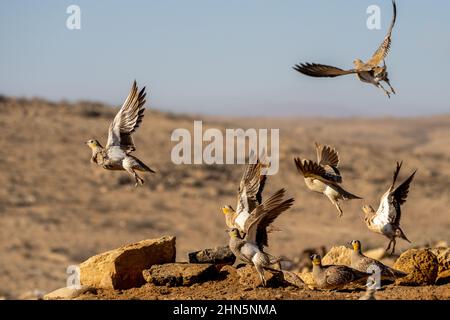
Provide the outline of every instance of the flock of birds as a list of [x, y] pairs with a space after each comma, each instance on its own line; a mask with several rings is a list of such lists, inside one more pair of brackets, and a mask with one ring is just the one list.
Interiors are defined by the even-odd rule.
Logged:
[[[228, 204], [222, 208], [226, 224], [229, 229], [229, 248], [240, 261], [254, 266], [261, 280], [262, 286], [267, 285], [263, 269], [273, 270], [275, 265], [279, 265], [280, 259], [274, 257], [264, 250], [268, 245], [268, 234], [273, 228], [272, 224], [280, 215], [291, 207], [294, 202], [293, 198], [285, 199], [286, 189], [280, 189], [264, 201], [261, 196], [268, 176], [264, 174], [270, 164], [265, 161], [266, 157], [262, 155], [248, 164], [240, 181], [236, 210]], [[323, 266], [319, 255], [311, 256], [313, 267], [313, 276], [318, 288], [325, 289], [337, 289], [342, 288], [351, 283], [365, 281], [372, 275], [369, 271], [374, 268], [380, 271], [382, 280], [394, 280], [404, 274], [362, 254], [360, 241], [354, 239], [351, 243], [353, 250], [351, 266], [334, 265], [330, 266]], [[294, 161], [299, 173], [304, 177], [305, 183], [310, 190], [323, 194], [328, 197], [338, 210], [340, 217], [344, 213], [339, 205], [339, 200], [362, 199], [346, 191], [339, 185], [342, 181], [342, 176], [338, 168], [339, 158], [337, 151], [333, 147], [316, 144], [317, 162], [305, 159], [295, 158]], [[391, 255], [395, 250], [396, 238], [402, 238], [409, 242], [400, 226], [401, 206], [406, 200], [410, 185], [415, 175], [415, 171], [399, 186], [395, 186], [402, 164], [397, 162], [392, 183], [382, 197], [377, 212], [370, 205], [362, 208], [365, 215], [364, 220], [369, 230], [383, 235], [390, 240], [386, 251], [392, 246]]]
[[[240, 261], [254, 266], [261, 280], [261, 285], [266, 286], [264, 269], [272, 269], [276, 264], [280, 270], [280, 259], [269, 254], [264, 250], [268, 245], [268, 235], [273, 229], [272, 224], [278, 216], [290, 208], [294, 202], [293, 198], [285, 199], [286, 189], [280, 189], [263, 202], [262, 195], [267, 178], [266, 171], [269, 165], [264, 154], [257, 156], [252, 154], [239, 185], [236, 209], [229, 205], [222, 207], [230, 237], [229, 248]], [[132, 135], [142, 122], [145, 108], [145, 87], [139, 91], [135, 80], [127, 98], [115, 117], [109, 128], [107, 144], [105, 148], [95, 138], [85, 142], [92, 150], [91, 162], [109, 170], [126, 170], [135, 180], [135, 186], [141, 185], [145, 182], [136, 172], [156, 172], [130, 153], [136, 150]], [[294, 162], [298, 171], [304, 178], [306, 186], [312, 191], [325, 195], [337, 209], [339, 218], [344, 215], [339, 200], [362, 199], [347, 191], [341, 186], [343, 179], [339, 169], [339, 155], [335, 148], [316, 143], [317, 161], [295, 158]], [[401, 205], [405, 203], [410, 185], [415, 175], [415, 171], [397, 187], [395, 186], [402, 165], [401, 161], [396, 166], [391, 184], [384, 194], [376, 211], [369, 204], [363, 207], [365, 225], [371, 231], [383, 235], [389, 239], [387, 251], [392, 247], [391, 255], [395, 251], [396, 239], [401, 238], [410, 242], [400, 226]], [[313, 276], [318, 288], [325, 289], [339, 289], [351, 283], [366, 281], [370, 275], [367, 268], [376, 266], [380, 271], [382, 278], [392, 280], [405, 274], [363, 255], [360, 242], [354, 239], [351, 243], [353, 250], [350, 266], [337, 265], [323, 266], [319, 254], [311, 256], [313, 267]], [[384, 60], [390, 49], [392, 32], [396, 19], [397, 9], [393, 0], [394, 15], [387, 35], [379, 48], [367, 63], [358, 60], [354, 61], [355, 69], [345, 70], [330, 66], [310, 63], [297, 65], [293, 68], [306, 75], [316, 77], [333, 77], [349, 74], [356, 74], [361, 81], [370, 83], [382, 89], [388, 97], [395, 92], [389, 82], [386, 64]], [[387, 91], [382, 85], [382, 80], [388, 84], [392, 91]]]

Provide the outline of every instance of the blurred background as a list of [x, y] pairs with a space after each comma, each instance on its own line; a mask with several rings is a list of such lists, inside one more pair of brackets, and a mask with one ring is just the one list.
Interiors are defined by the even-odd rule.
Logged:
[[[151, 89], [153, 107], [161, 110], [220, 115], [265, 115], [270, 116], [303, 115], [335, 116], [386, 115], [404, 116], [437, 114], [450, 111], [447, 75], [450, 71], [450, 3], [445, 0], [424, 1], [398, 0], [398, 19], [393, 34], [392, 51], [387, 60], [391, 80], [399, 95], [389, 101], [375, 87], [358, 83], [353, 76], [331, 79], [313, 79], [300, 75], [291, 68], [295, 63], [311, 61], [350, 69], [355, 58], [368, 59], [382, 42], [392, 17], [391, 0], [288, 0], [281, 2], [272, 0], [220, 1], [195, 0], [141, 1], [119, 1], [115, 0], [43, 1], [22, 0], [18, 1], [0, 1], [0, 21], [1, 57], [0, 92], [18, 96], [38, 96], [54, 100], [67, 99], [71, 101], [87, 99], [118, 105], [123, 101], [123, 91], [134, 78]], [[66, 29], [67, 6], [77, 4], [81, 10], [81, 30]], [[381, 8], [381, 30], [369, 30], [365, 24], [369, 16], [366, 11], [372, 4]]]
[[[308, 61], [350, 68], [354, 58], [368, 59], [382, 42], [392, 17], [392, 5], [390, 0], [233, 1], [0, 1], [0, 199], [0, 298], [30, 298], [65, 285], [67, 265], [78, 264], [95, 254], [139, 240], [169, 235], [177, 236], [177, 260], [185, 261], [187, 252], [228, 244], [221, 207], [226, 204], [236, 206], [236, 193], [244, 165], [175, 165], [170, 161], [171, 133], [179, 127], [193, 131], [193, 120], [203, 120], [204, 128], [280, 128], [280, 171], [269, 178], [263, 198], [283, 187], [296, 199], [295, 206], [278, 218], [275, 225], [282, 231], [271, 234], [268, 252], [294, 260], [305, 250], [344, 244], [353, 239], [360, 239], [366, 249], [387, 247], [387, 239], [368, 231], [362, 220], [361, 206], [368, 203], [377, 208], [379, 199], [389, 186], [396, 161], [404, 160], [400, 181], [415, 169], [419, 169], [403, 209], [402, 227], [413, 244], [398, 241], [398, 252], [414, 247], [450, 240], [450, 95], [447, 76], [450, 70], [450, 3], [444, 0], [426, 1], [398, 0], [398, 15], [391, 53], [387, 59], [391, 81], [398, 93], [389, 100], [379, 89], [360, 82], [352, 76], [335, 79], [314, 79], [299, 74], [291, 68], [296, 63]], [[134, 137], [137, 147], [136, 155], [158, 173], [144, 175], [145, 185], [137, 189], [127, 173], [106, 171], [89, 163], [90, 151], [83, 143], [90, 137], [106, 143], [108, 126], [127, 95], [133, 79], [148, 90], [147, 108], [143, 122]], [[343, 203], [344, 217], [339, 220], [335, 208], [321, 195], [310, 192], [295, 169], [293, 157], [315, 158], [314, 141], [335, 146], [340, 153], [343, 187], [365, 199]], [[81, 30], [68, 30], [66, 8], [73, 3], [81, 7]], [[381, 9], [381, 30], [369, 30], [366, 26], [368, 5], [378, 5]]]

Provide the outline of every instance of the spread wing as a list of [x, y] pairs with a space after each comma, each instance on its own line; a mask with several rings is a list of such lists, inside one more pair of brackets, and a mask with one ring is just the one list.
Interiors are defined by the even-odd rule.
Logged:
[[321, 165], [328, 165], [334, 167], [338, 167], [339, 163], [339, 157], [338, 153], [335, 148], [325, 145], [323, 146], [317, 143], [315, 143], [318, 163]]
[[374, 219], [375, 223], [382, 225], [389, 223], [397, 225], [399, 224], [401, 216], [401, 206], [406, 200], [408, 193], [410, 184], [414, 177], [416, 171], [398, 187], [394, 189], [397, 178], [403, 162], [397, 163], [396, 169], [394, 172], [393, 181], [390, 187], [381, 199], [379, 208], [378, 208], [376, 216]]
[[321, 166], [315, 162], [310, 160], [304, 160], [302, 161], [299, 157], [294, 159], [298, 171], [306, 178], [312, 178], [317, 179], [325, 183], [331, 184], [335, 184], [339, 182], [340, 177], [335, 175], [328, 172]]
[[[264, 188], [266, 179], [266, 175], [263, 175], [262, 172], [264, 166], [258, 159], [255, 164], [249, 163], [246, 167], [243, 176], [242, 176], [238, 192], [238, 202], [236, 212], [239, 213], [245, 210], [249, 213], [253, 211], [255, 207], [261, 203], [262, 197], [262, 192]], [[251, 154], [250, 159], [253, 158]], [[249, 160], [251, 162], [255, 162], [250, 160]]]
[[136, 131], [143, 119], [145, 107], [144, 108], [146, 92], [145, 91], [145, 86], [139, 93], [136, 81], [135, 80], [127, 98], [115, 117], [109, 128], [108, 139], [106, 147], [108, 149], [111, 147], [119, 147], [127, 153], [134, 151], [136, 148], [131, 134]]
[[353, 69], [349, 70], [345, 70], [335, 67], [326, 65], [311, 63], [302, 63], [293, 67], [293, 69], [303, 74], [313, 77], [334, 77], [351, 74], [356, 73], [356, 70]]
[[330, 175], [335, 175], [334, 180], [339, 183], [343, 182], [342, 181], [342, 177], [338, 168], [339, 162], [339, 157], [338, 153], [335, 148], [330, 147], [332, 146], [325, 145], [323, 146], [315, 142], [317, 156], [317, 160], [319, 165], [323, 166]]
[[377, 66], [385, 59], [389, 52], [391, 47], [391, 44], [392, 32], [396, 21], [397, 9], [396, 5], [395, 0], [392, 1], [393, 5], [393, 17], [387, 34], [379, 48], [376, 51], [372, 57], [367, 63], [369, 65], [373, 66], [373, 67]]
[[396, 208], [397, 214], [396, 218], [395, 216], [394, 224], [398, 225], [400, 222], [401, 217], [401, 213], [400, 206], [406, 202], [406, 199], [408, 195], [410, 185], [416, 173], [416, 171], [414, 171], [401, 185], [397, 187], [393, 193], [393, 204]]
[[283, 201], [285, 193], [285, 189], [280, 189], [263, 203], [257, 206], [248, 219], [245, 224], [245, 229], [247, 236], [247, 241], [257, 244], [259, 247], [268, 246], [267, 229], [279, 215], [291, 207], [294, 201], [293, 197]]

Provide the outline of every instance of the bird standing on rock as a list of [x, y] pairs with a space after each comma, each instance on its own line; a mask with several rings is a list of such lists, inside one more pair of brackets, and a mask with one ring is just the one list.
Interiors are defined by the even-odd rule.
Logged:
[[109, 128], [108, 139], [105, 148], [96, 139], [90, 139], [84, 143], [91, 148], [92, 153], [91, 162], [103, 167], [108, 170], [124, 170], [131, 174], [135, 180], [135, 186], [141, 185], [145, 182], [135, 171], [140, 171], [156, 173], [136, 157], [130, 154], [136, 149], [132, 136], [142, 121], [144, 114], [145, 106], [145, 87], [139, 91], [135, 80], [129, 94], [123, 105], [116, 115]]
[[395, 189], [395, 184], [403, 162], [397, 163], [396, 169], [394, 172], [392, 184], [382, 197], [377, 211], [374, 210], [372, 206], [368, 205], [363, 206], [362, 209], [364, 213], [364, 220], [370, 231], [384, 235], [390, 240], [386, 251], [388, 251], [392, 245], [391, 255], [395, 252], [396, 238], [399, 237], [410, 243], [411, 242], [406, 236], [400, 226], [401, 212], [401, 205], [405, 203], [408, 195], [410, 185], [415, 175], [416, 171], [415, 171], [401, 184]]

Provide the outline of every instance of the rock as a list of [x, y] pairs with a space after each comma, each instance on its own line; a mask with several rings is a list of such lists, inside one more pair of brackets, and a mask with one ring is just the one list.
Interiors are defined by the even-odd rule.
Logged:
[[376, 260], [380, 260], [384, 258], [386, 253], [386, 252], [385, 248], [375, 248], [377, 249], [372, 249], [364, 252], [364, 255], [368, 257]]
[[158, 264], [171, 263], [175, 261], [176, 252], [175, 243], [175, 237], [161, 237], [163, 238], [145, 240], [118, 248], [92, 257], [80, 264], [80, 278], [81, 284], [99, 288], [113, 289], [117, 290], [126, 289], [142, 286], [145, 282], [142, 274], [143, 270], [149, 269], [153, 265]]
[[351, 265], [351, 255], [352, 251], [351, 249], [344, 246], [340, 246], [338, 247], [332, 247], [328, 253], [322, 258], [322, 264], [325, 265], [347, 265], [347, 266]]
[[224, 265], [233, 265], [236, 259], [236, 258], [227, 245], [222, 247], [218, 247], [210, 249], [206, 249], [194, 252], [188, 253], [188, 259], [189, 263], [206, 263]]
[[[249, 265], [245, 266], [237, 269], [237, 273], [239, 278], [239, 283], [244, 286], [247, 287], [255, 288], [259, 286], [262, 286], [261, 281], [254, 267]], [[265, 270], [264, 275], [267, 283], [267, 287], [271, 287], [273, 288], [288, 285], [284, 280], [283, 273], [282, 271], [273, 271]]]
[[408, 274], [409, 275], [396, 280], [396, 285], [408, 285], [412, 286], [425, 285], [431, 285], [435, 283], [438, 272], [438, 261], [435, 255], [431, 251], [430, 249], [410, 249], [405, 252], [398, 258], [393, 267]]
[[437, 247], [439, 248], [435, 248], [431, 249], [431, 252], [437, 257], [438, 263], [438, 275], [436, 281], [436, 285], [446, 284], [450, 282], [450, 248], [446, 247]]
[[148, 283], [152, 283], [159, 286], [189, 286], [194, 284], [216, 279], [219, 273], [217, 268], [212, 264], [200, 264], [178, 263], [168, 263], [170, 264], [154, 265], [149, 269], [143, 271], [143, 277]]
[[304, 272], [299, 274], [300, 279], [304, 282], [307, 287], [311, 289], [315, 289], [316, 288], [316, 284], [314, 280], [312, 272]]
[[443, 271], [439, 273], [435, 282], [436, 285], [441, 285], [450, 283], [450, 269]]
[[67, 300], [74, 299], [83, 294], [88, 292], [92, 293], [96, 293], [96, 289], [92, 287], [85, 285], [83, 285], [78, 288], [76, 288], [64, 287], [56, 290], [49, 293], [44, 296], [44, 300]]
[[439, 248], [435, 248], [431, 249], [431, 251], [437, 258], [439, 266], [438, 273], [440, 273], [450, 269], [450, 248], [446, 247], [437, 247]]

